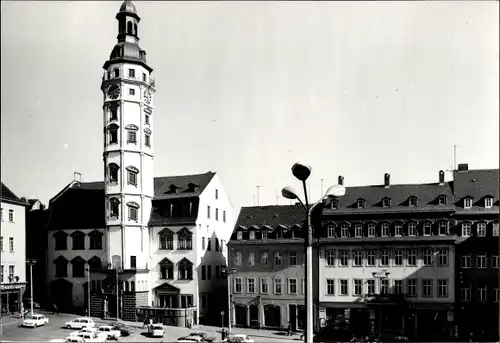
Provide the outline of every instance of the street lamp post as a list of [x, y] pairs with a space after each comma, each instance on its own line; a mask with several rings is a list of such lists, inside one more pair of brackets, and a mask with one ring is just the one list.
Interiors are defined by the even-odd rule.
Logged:
[[227, 312], [228, 320], [228, 334], [231, 334], [231, 315], [232, 311], [231, 300], [231, 275], [235, 273], [237, 269], [233, 268], [224, 268], [223, 267], [222, 272], [226, 274], [227, 278], [228, 298], [228, 314]]
[[90, 264], [88, 264], [87, 273], [87, 295], [88, 307], [87, 305], [88, 316], [90, 319], [91, 301], [91, 297], [90, 293], [91, 289], [90, 284]]
[[221, 330], [223, 330], [224, 326], [224, 318], [225, 312], [223, 311], [220, 312], [221, 316]]
[[26, 261], [30, 267], [30, 293], [31, 299], [30, 303], [31, 309], [30, 307], [31, 313], [32, 318], [33, 316], [33, 276], [32, 271], [33, 267], [36, 263], [37, 262], [36, 259], [27, 259]]
[[329, 197], [339, 197], [344, 195], [346, 191], [345, 187], [342, 185], [336, 185], [329, 187], [326, 193], [316, 202], [310, 206], [309, 204], [306, 181], [311, 173], [311, 167], [300, 163], [295, 163], [292, 168], [292, 173], [296, 178], [302, 182], [305, 200], [305, 205], [300, 199], [297, 193], [290, 187], [283, 187], [282, 194], [286, 199], [297, 200], [305, 207], [306, 213], [306, 225], [307, 231], [305, 237], [305, 247], [306, 257], [305, 270], [306, 278], [305, 291], [306, 295], [305, 299], [306, 313], [306, 331], [304, 337], [306, 343], [313, 343], [313, 288], [312, 261], [313, 251], [312, 253], [313, 230], [311, 219], [312, 214], [315, 207]]

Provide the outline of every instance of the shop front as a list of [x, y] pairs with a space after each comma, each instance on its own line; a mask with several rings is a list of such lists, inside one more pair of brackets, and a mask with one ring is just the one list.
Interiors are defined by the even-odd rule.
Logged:
[[21, 312], [23, 305], [23, 296], [25, 292], [26, 288], [26, 283], [8, 283], [1, 285], [1, 301], [2, 307], [1, 309], [2, 313], [12, 313], [12, 314]]

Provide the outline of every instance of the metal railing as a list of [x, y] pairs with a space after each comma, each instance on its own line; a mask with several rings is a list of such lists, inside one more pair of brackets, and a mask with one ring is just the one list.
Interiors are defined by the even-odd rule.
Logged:
[[95, 263], [90, 265], [90, 269], [93, 270], [117, 270], [115, 269], [122, 270], [148, 270], [148, 264], [147, 262], [141, 263], [136, 263], [136, 265], [131, 267], [130, 263], [118, 262], [103, 262], [101, 263]]

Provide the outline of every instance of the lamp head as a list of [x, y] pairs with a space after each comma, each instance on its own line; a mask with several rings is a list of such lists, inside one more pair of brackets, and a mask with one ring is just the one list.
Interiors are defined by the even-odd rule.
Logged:
[[346, 188], [342, 185], [334, 185], [330, 187], [329, 187], [326, 192], [324, 196], [327, 197], [339, 197], [344, 196], [346, 192]]
[[297, 194], [293, 188], [289, 186], [287, 186], [283, 188], [281, 192], [283, 197], [293, 200], [298, 199], [298, 195]]
[[310, 166], [296, 162], [292, 167], [292, 174], [299, 180], [303, 182], [307, 180], [311, 173], [312, 168]]

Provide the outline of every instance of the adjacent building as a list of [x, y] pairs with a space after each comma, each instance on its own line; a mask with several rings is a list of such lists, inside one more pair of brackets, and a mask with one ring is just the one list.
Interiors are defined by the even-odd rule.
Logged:
[[90, 307], [92, 316], [117, 317], [126, 320], [142, 320], [146, 315], [170, 325], [186, 326], [219, 317], [224, 303], [215, 300], [227, 294], [226, 282], [221, 278], [221, 268], [227, 264], [225, 245], [231, 234], [234, 226], [232, 207], [218, 174], [213, 172], [190, 175], [154, 177], [153, 170], [154, 155], [153, 132], [155, 82], [151, 77], [153, 69], [146, 62], [146, 52], [139, 47], [139, 26], [140, 18], [132, 1], [124, 1], [116, 17], [118, 24], [117, 42], [104, 66], [101, 88], [103, 93], [104, 181], [94, 182], [73, 181], [49, 201], [47, 274], [51, 300], [62, 309], [79, 309], [83, 312]]
[[306, 211], [302, 205], [244, 207], [241, 209], [228, 245], [229, 254], [228, 265], [230, 269], [234, 268], [235, 272], [231, 275], [232, 313], [231, 318], [233, 323], [238, 326], [265, 328], [287, 328], [289, 322], [293, 329], [302, 328], [305, 324], [304, 291], [304, 240], [302, 229]]
[[467, 164], [461, 164], [454, 173], [454, 183], [457, 230], [458, 239], [456, 249], [457, 253], [456, 268], [457, 281], [456, 292], [456, 310], [459, 327], [459, 335], [465, 339], [472, 338], [476, 341], [481, 340], [498, 341], [499, 319], [498, 315], [500, 294], [499, 283], [499, 170], [469, 170]]
[[[383, 185], [347, 187], [346, 196], [328, 201], [324, 209], [318, 242], [318, 267], [317, 284], [318, 314], [320, 326], [340, 330], [348, 330], [359, 336], [383, 336], [390, 333], [398, 333], [414, 339], [435, 339], [454, 331], [453, 311], [455, 298], [454, 287], [456, 225], [453, 219], [454, 199], [452, 182], [445, 182], [444, 172], [440, 171], [436, 182], [429, 184], [391, 184], [389, 174], [385, 174]], [[343, 184], [344, 178], [339, 176], [339, 184]]]
[[17, 312], [21, 310], [23, 306], [23, 296], [26, 289], [26, 214], [25, 209], [29, 204], [17, 197], [2, 181], [1, 186], [1, 207], [0, 211], [1, 229], [0, 246], [1, 250], [0, 254], [1, 268], [0, 274], [1, 288], [1, 312]]

